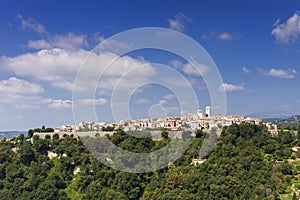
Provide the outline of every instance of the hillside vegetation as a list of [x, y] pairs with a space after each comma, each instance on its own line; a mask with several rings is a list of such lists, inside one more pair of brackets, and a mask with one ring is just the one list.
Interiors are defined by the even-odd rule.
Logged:
[[[39, 139], [36, 135], [31, 138], [21, 135], [10, 140], [2, 139], [0, 143], [0, 199], [7, 200], [14, 199], [72, 199], [76, 200], [83, 199], [133, 199], [149, 200], [154, 199], [225, 199], [289, 199], [296, 198], [296, 192], [300, 187], [300, 153], [291, 151], [293, 146], [300, 146], [300, 140], [290, 132], [280, 132], [278, 137], [272, 138], [263, 125], [258, 126], [244, 123], [240, 125], [235, 124], [224, 128], [220, 137], [212, 152], [206, 157], [207, 161], [200, 165], [194, 166], [190, 164], [193, 157], [197, 157], [206, 133], [199, 132], [190, 147], [181, 158], [167, 167], [156, 172], [135, 174], [117, 171], [104, 165], [90, 154], [85, 148], [80, 139], [76, 138], [71, 135], [65, 135], [63, 139], [55, 135], [51, 138]], [[148, 138], [139, 139], [128, 135], [121, 131], [117, 131], [114, 135], [109, 138], [112, 142], [123, 149], [138, 152], [149, 152], [161, 148], [170, 142], [168, 137], [160, 141], [153, 141]]]
[[292, 116], [287, 118], [282, 119], [278, 118], [273, 118], [265, 119], [262, 121], [266, 122], [269, 122], [277, 124], [279, 128], [298, 129], [297, 128], [299, 125], [300, 127], [300, 115], [294, 115], [296, 116]]

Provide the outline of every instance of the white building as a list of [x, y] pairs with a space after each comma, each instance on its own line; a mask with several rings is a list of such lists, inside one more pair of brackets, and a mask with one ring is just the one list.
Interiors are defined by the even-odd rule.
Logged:
[[210, 106], [206, 106], [206, 116], [209, 117], [211, 116]]
[[277, 124], [267, 123], [265, 124], [267, 128], [271, 135], [272, 136], [277, 136], [279, 131], [278, 130]]

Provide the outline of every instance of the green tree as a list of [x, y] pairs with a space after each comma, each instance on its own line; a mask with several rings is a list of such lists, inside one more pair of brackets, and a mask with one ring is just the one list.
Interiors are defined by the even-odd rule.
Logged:
[[36, 151], [43, 155], [47, 155], [49, 148], [49, 141], [41, 139], [37, 139], [39, 140], [34, 140], [33, 142], [33, 146]]
[[59, 140], [59, 134], [57, 133], [56, 132], [53, 136], [53, 140]]
[[161, 136], [163, 139], [167, 139], [168, 137], [168, 132], [167, 131], [163, 131], [161, 132]]
[[20, 159], [21, 162], [25, 165], [29, 166], [31, 162], [35, 160], [35, 156], [34, 152], [31, 147], [31, 143], [29, 142], [24, 142], [23, 144], [19, 146], [18, 151]]
[[198, 129], [197, 129], [195, 137], [197, 138], [201, 138], [204, 134], [202, 130]]
[[45, 137], [46, 140], [50, 140], [51, 138], [52, 137], [48, 134], [46, 134]]
[[31, 139], [32, 137], [34, 133], [35, 132], [31, 129], [28, 130], [28, 135]]
[[49, 128], [49, 127], [45, 129], [45, 132], [54, 132], [54, 129], [53, 128]]
[[105, 131], [109, 131], [109, 132], [114, 130], [114, 127], [112, 126], [108, 126], [103, 130]]
[[295, 192], [293, 194], [292, 200], [298, 200], [298, 199]]

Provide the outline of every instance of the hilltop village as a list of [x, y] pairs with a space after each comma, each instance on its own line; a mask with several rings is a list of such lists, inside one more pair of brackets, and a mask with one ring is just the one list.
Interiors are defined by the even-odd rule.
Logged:
[[[118, 129], [125, 131], [141, 131], [145, 130], [158, 131], [163, 129], [169, 131], [174, 132], [182, 130], [188, 130], [192, 131], [201, 130], [207, 131], [215, 127], [221, 128], [225, 126], [229, 126], [235, 123], [239, 124], [243, 122], [259, 125], [263, 121], [259, 118], [255, 118], [240, 116], [235, 116], [211, 115], [211, 111], [210, 106], [205, 106], [205, 113], [202, 109], [198, 109], [196, 113], [190, 113], [187, 115], [180, 117], [174, 117], [158, 118], [150, 119], [122, 120], [118, 123], [96, 122], [81, 122], [77, 125], [63, 125], [55, 128], [54, 131], [56, 133], [65, 134], [75, 133], [79, 135], [90, 135], [94, 132], [100, 133], [100, 135], [104, 135]], [[265, 123], [272, 136], [278, 134], [278, 130], [276, 124]]]

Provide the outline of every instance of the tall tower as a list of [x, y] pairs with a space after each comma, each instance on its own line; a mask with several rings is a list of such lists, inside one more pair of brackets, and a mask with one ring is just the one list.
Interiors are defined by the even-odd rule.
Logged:
[[209, 117], [211, 116], [210, 111], [210, 106], [206, 106], [206, 116]]

